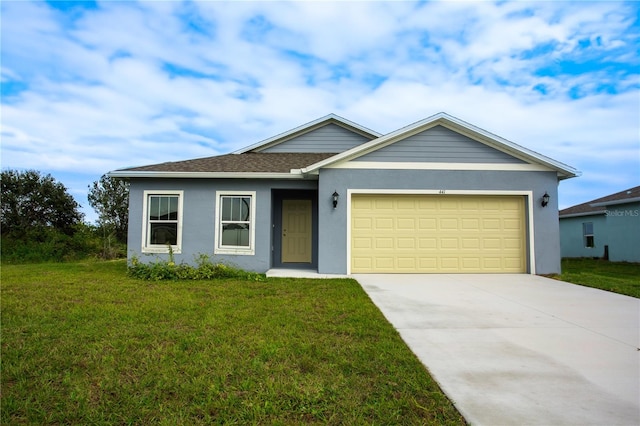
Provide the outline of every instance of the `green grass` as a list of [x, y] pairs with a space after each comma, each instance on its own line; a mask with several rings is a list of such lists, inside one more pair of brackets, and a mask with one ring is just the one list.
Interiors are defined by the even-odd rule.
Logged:
[[581, 258], [579, 259], [562, 259], [562, 273], [557, 278], [564, 281], [605, 290], [630, 296], [640, 298], [640, 263], [616, 262], [612, 262], [596, 259]]
[[238, 280], [147, 282], [127, 277], [125, 261], [106, 262], [2, 266], [2, 343], [1, 419], [3, 424], [383, 424], [465, 424], [462, 417], [354, 280], [269, 279], [261, 283]]

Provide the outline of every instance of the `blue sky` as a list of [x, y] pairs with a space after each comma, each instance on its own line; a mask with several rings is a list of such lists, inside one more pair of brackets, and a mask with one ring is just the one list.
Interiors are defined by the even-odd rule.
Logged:
[[640, 185], [640, 2], [537, 1], [533, 2], [170, 2], [54, 2], [1, 1], [2, 168], [34, 169], [49, 173], [66, 186], [81, 205], [90, 222], [96, 218], [86, 199], [87, 187], [104, 173], [118, 168], [229, 153], [332, 112], [383, 134], [442, 111], [580, 170], [583, 176], [559, 183], [560, 208]]

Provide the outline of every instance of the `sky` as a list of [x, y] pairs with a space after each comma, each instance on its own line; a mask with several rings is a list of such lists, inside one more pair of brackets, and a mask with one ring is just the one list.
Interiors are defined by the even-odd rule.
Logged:
[[345, 2], [189, 1], [67, 1], [1, 1], [1, 169], [36, 169], [61, 181], [80, 204], [88, 222], [97, 219], [87, 200], [88, 186], [109, 171], [121, 168], [225, 154], [332, 113], [384, 134], [442, 111], [582, 171], [580, 177], [559, 182], [559, 206], [563, 208], [640, 185], [640, 2], [553, 1], [515, 2], [468, 1], [402, 2], [368, 1]]

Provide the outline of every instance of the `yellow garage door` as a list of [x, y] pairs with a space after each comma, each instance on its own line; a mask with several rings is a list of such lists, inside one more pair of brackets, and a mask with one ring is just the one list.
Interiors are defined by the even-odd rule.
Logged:
[[411, 195], [353, 194], [352, 198], [351, 215], [351, 273], [526, 273], [524, 196], [428, 195]]

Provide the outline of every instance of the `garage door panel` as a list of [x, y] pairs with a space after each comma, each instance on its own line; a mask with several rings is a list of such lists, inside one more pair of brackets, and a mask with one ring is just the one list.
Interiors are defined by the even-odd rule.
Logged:
[[394, 229], [394, 223], [393, 218], [386, 218], [382, 217], [384, 218], [376, 218], [374, 222], [375, 226], [375, 229], [380, 230], [388, 230], [393, 231]]
[[415, 270], [416, 266], [416, 262], [414, 257], [398, 257], [397, 260], [397, 268], [401, 270], [411, 270], [411, 271]]
[[[421, 231], [428, 231], [428, 230], [432, 231], [437, 229], [437, 220], [434, 218], [423, 217], [419, 217], [418, 220], [419, 228], [417, 228]], [[428, 213], [424, 213], [422, 214], [426, 214]]]
[[416, 247], [416, 239], [412, 237], [410, 238], [398, 238], [396, 239], [397, 243], [397, 248], [400, 249], [415, 249]]
[[437, 247], [437, 239], [435, 238], [418, 238], [418, 248], [424, 251], [431, 249], [436, 249]]
[[390, 237], [385, 237], [387, 238], [375, 238], [375, 248], [379, 250], [384, 249], [393, 249], [394, 247], [394, 239]]
[[398, 218], [397, 220], [396, 229], [399, 230], [409, 230], [414, 231], [416, 228], [416, 218]]
[[362, 230], [373, 230], [373, 222], [371, 218], [365, 218], [359, 217], [356, 219], [354, 219], [353, 224], [353, 228], [355, 231]]
[[458, 249], [458, 240], [454, 238], [441, 238], [440, 241], [440, 248], [444, 250], [451, 249]]
[[373, 266], [372, 258], [364, 257], [353, 257], [352, 260], [352, 268], [358, 270], [370, 270], [374, 267]]
[[462, 248], [465, 249], [472, 249], [476, 250], [480, 248], [480, 239], [478, 238], [463, 238], [462, 241]]
[[377, 270], [384, 270], [388, 271], [390, 270], [394, 270], [394, 258], [392, 257], [387, 257], [381, 256], [373, 259], [373, 263], [374, 263]]
[[393, 200], [389, 199], [375, 199], [375, 201], [374, 202], [369, 204], [370, 206], [374, 206], [377, 211], [389, 210], [393, 210]]
[[353, 238], [353, 247], [357, 249], [368, 249], [372, 248], [372, 239], [370, 238], [366, 238], [361, 237], [357, 238]]
[[398, 195], [354, 194], [352, 198], [351, 223], [352, 238], [351, 245], [351, 269], [353, 273], [372, 272], [475, 272], [525, 272], [525, 245], [524, 196], [473, 196]]

